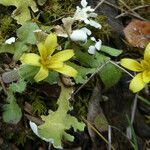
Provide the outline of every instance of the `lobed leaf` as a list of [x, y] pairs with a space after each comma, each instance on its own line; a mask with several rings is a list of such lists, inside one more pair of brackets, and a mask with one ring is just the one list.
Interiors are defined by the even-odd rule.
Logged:
[[49, 112], [48, 116], [42, 116], [42, 120], [44, 121], [44, 124], [38, 126], [38, 133], [41, 138], [46, 139], [53, 143], [54, 147], [57, 148], [62, 148], [61, 143], [62, 138], [63, 138], [69, 141], [73, 141], [74, 139], [74, 137], [66, 132], [66, 130], [71, 129], [69, 128], [73, 127], [74, 131], [81, 130], [79, 131], [83, 131], [85, 126], [84, 123], [78, 122], [78, 120], [74, 117], [69, 114], [68, 115], [68, 111], [72, 109], [72, 107], [70, 107], [69, 99], [70, 99], [72, 91], [73, 91], [71, 87], [69, 88], [65, 88], [62, 84], [61, 86], [61, 93], [57, 103], [59, 105], [57, 110], [55, 112], [51, 111]]
[[30, 7], [35, 13], [38, 10], [36, 6], [36, 2], [35, 4], [34, 0], [0, 0], [0, 4], [4, 5], [5, 6], [14, 6], [17, 8], [13, 11], [12, 16], [16, 21], [17, 19], [17, 23], [19, 24], [23, 24], [27, 21], [31, 19], [30, 11], [28, 7]]

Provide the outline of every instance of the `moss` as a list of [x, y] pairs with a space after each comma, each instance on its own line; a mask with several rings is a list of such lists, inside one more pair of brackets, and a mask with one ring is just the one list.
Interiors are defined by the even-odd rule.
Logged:
[[21, 145], [24, 146], [24, 145], [27, 141], [29, 139], [33, 139], [32, 133], [33, 134], [31, 130], [28, 130], [22, 129], [20, 130], [14, 134], [14, 136], [12, 138], [15, 142], [17, 145]]
[[88, 107], [88, 103], [90, 96], [89, 94], [83, 95], [85, 94], [78, 96], [75, 98], [75, 102], [73, 106], [74, 108], [75, 113], [76, 111], [76, 116], [80, 116], [81, 118], [81, 116], [85, 118], [87, 117]]
[[0, 17], [1, 22], [0, 23], [0, 43], [4, 42], [6, 38], [7, 38], [14, 34], [16, 29], [15, 24], [13, 24], [13, 20], [10, 16], [1, 14]]
[[78, 1], [76, 0], [50, 0], [52, 1], [47, 1], [43, 7], [41, 8], [42, 10], [40, 18], [40, 22], [41, 21], [44, 23], [51, 24], [52, 26], [52, 21], [56, 23], [55, 21], [58, 21], [56, 20], [60, 21], [59, 18], [61, 19], [63, 16], [63, 18], [68, 16], [73, 15], [76, 7], [75, 4]]
[[[102, 27], [101, 30], [95, 31], [92, 32], [96, 34], [94, 36], [102, 40], [102, 41], [109, 40], [109, 39], [111, 35], [111, 28], [109, 24], [107, 23], [106, 18], [105, 16], [101, 15], [99, 15], [96, 19], [97, 22], [101, 24]], [[98, 29], [94, 29], [92, 30], [96, 30]]]
[[40, 97], [37, 97], [35, 101], [32, 103], [33, 113], [33, 114], [37, 114], [39, 116], [45, 114], [46, 114], [47, 110], [45, 103], [41, 100], [40, 101]]

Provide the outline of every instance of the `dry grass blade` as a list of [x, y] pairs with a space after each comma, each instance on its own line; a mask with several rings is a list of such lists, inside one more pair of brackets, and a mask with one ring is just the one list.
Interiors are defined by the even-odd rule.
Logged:
[[98, 4], [94, 9], [94, 11], [101, 5], [103, 4], [105, 0], [101, 0]]
[[[93, 131], [95, 131], [102, 140], [107, 144], [109, 144], [108, 140], [95, 128], [92, 124], [82, 117], [83, 121], [89, 125]], [[111, 149], [114, 150], [115, 150], [114, 146], [111, 145]]]
[[[130, 16], [131, 13], [127, 11], [125, 12], [124, 12], [115, 17], [117, 19], [121, 17], [125, 16], [129, 14]], [[132, 9], [133, 11], [144, 8], [149, 7], [150, 7], [150, 5], [145, 5], [141, 6], [138, 6]]]

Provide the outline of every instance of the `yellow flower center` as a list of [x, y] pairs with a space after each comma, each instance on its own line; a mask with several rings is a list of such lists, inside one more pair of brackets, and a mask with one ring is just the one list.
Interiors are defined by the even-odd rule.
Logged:
[[40, 61], [41, 64], [46, 67], [46, 66], [50, 64], [50, 60], [51, 56], [50, 58], [44, 58], [46, 59], [41, 58]]
[[144, 70], [146, 70], [150, 71], [150, 62], [146, 60], [141, 60], [141, 65]]

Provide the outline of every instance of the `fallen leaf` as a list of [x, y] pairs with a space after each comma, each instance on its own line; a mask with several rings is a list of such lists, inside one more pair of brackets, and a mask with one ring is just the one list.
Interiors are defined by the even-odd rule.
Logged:
[[58, 25], [57, 24], [54, 28], [57, 35], [58, 36], [67, 38], [65, 37], [69, 37], [68, 36], [66, 32], [63, 28], [62, 26]]
[[63, 26], [60, 26], [58, 25], [54, 27], [55, 31], [58, 36], [64, 37], [68, 37], [68, 34], [71, 34], [72, 30], [72, 25], [74, 21], [73, 18], [69, 17], [65, 18], [63, 18], [62, 21], [63, 22]]
[[150, 21], [145, 21], [135, 20], [135, 19], [131, 21], [125, 29], [124, 27], [124, 33], [126, 38], [131, 45], [135, 47], [141, 48], [145, 48], [146, 46], [150, 41]]
[[99, 83], [97, 82], [92, 92], [92, 94], [89, 102], [88, 111], [87, 120], [90, 124], [87, 124], [88, 131], [92, 141], [93, 149], [99, 149], [99, 144], [100, 142], [98, 137], [97, 139], [97, 135], [96, 133], [91, 127], [90, 123], [91, 124], [93, 124], [91, 125], [99, 131], [97, 132], [103, 133], [107, 132], [108, 126], [108, 122], [105, 116], [101, 107], [100, 102], [102, 99], [101, 91], [101, 87]]

